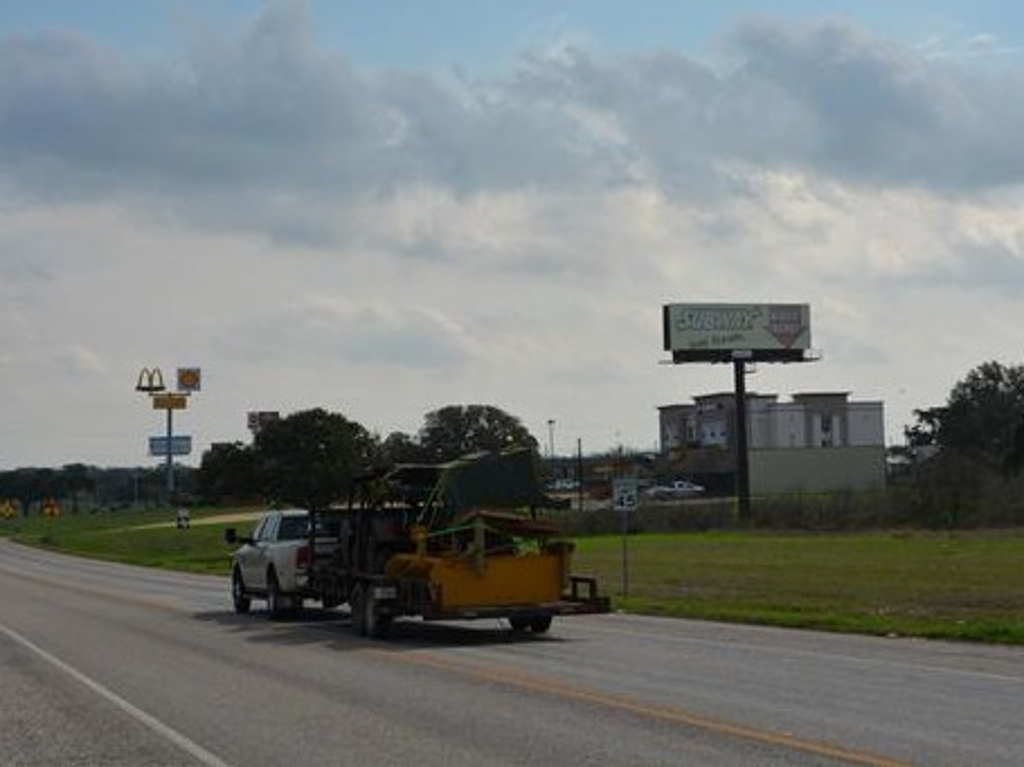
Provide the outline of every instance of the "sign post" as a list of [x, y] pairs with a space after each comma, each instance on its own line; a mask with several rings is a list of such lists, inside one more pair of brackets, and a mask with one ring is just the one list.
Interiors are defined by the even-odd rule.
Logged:
[[142, 369], [137, 380], [136, 391], [149, 395], [153, 409], [166, 411], [166, 436], [150, 438], [149, 443], [150, 454], [154, 456], [165, 457], [166, 479], [166, 503], [173, 503], [175, 488], [173, 459], [175, 455], [188, 455], [191, 451], [191, 437], [175, 437], [173, 431], [173, 411], [187, 409], [190, 393], [201, 391], [201, 370], [197, 367], [177, 369], [176, 391], [168, 391], [161, 370], [155, 367]]
[[621, 514], [622, 524], [622, 591], [624, 600], [628, 598], [629, 586], [628, 539], [629, 525], [629, 515], [635, 511], [637, 505], [638, 485], [636, 478], [630, 477], [622, 477], [613, 479], [613, 508]]

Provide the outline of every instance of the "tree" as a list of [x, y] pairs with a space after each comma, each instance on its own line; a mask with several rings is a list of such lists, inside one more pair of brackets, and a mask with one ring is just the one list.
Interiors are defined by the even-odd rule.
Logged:
[[385, 466], [389, 466], [399, 463], [415, 463], [424, 459], [424, 451], [412, 436], [402, 432], [392, 432], [380, 443], [380, 463]]
[[494, 406], [482, 405], [451, 405], [428, 413], [418, 436], [420, 446], [425, 460], [441, 462], [454, 459], [475, 451], [498, 451], [515, 446], [537, 450], [538, 442], [517, 418]]
[[64, 486], [70, 495], [72, 513], [79, 513], [80, 494], [94, 491], [95, 483], [92, 470], [86, 465], [79, 463], [65, 465], [62, 469], [64, 480]]
[[1024, 466], [1024, 415], [1021, 415], [1013, 427], [1013, 432], [1010, 445], [1004, 463], [1004, 470], [1009, 474], [1018, 475]]
[[1011, 520], [1019, 512], [1003, 501], [1007, 486], [1004, 480], [1024, 466], [1024, 366], [1003, 366], [996, 362], [986, 362], [971, 371], [953, 387], [944, 406], [915, 411], [916, 424], [905, 429], [909, 450], [914, 451], [923, 446], [935, 446], [934, 454], [914, 467], [916, 490], [926, 517], [934, 523], [955, 527], [968, 522], [975, 524], [980, 520]]
[[346, 498], [355, 476], [371, 464], [375, 450], [374, 438], [363, 427], [341, 415], [318, 408], [296, 413], [267, 425], [258, 433], [255, 444], [263, 492], [274, 500], [306, 507], [322, 506]]
[[904, 435], [907, 446], [911, 448], [919, 448], [938, 444], [938, 432], [945, 409], [940, 407], [927, 409], [914, 409], [913, 414], [917, 422], [910, 426], [904, 428]]
[[260, 485], [257, 472], [258, 458], [254, 449], [239, 442], [232, 443], [215, 443], [203, 454], [198, 474], [198, 491], [203, 498], [215, 502], [230, 498], [244, 498], [259, 494]]
[[941, 448], [956, 451], [993, 470], [1004, 470], [1011, 455], [1016, 436], [1015, 431], [1024, 416], [1024, 366], [1007, 367], [995, 362], [986, 362], [973, 370], [951, 390], [947, 404], [936, 416], [938, 427], [935, 431], [936, 440]]

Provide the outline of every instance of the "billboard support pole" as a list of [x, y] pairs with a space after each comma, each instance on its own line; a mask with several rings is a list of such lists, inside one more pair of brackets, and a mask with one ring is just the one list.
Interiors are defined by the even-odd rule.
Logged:
[[174, 485], [173, 452], [172, 448], [173, 440], [173, 409], [169, 407], [166, 410], [166, 432], [167, 444], [166, 467], [166, 485], [167, 501], [168, 505], [174, 502]]
[[742, 359], [734, 359], [735, 405], [735, 420], [737, 479], [737, 491], [739, 514], [739, 519], [743, 522], [749, 521], [751, 509], [749, 472], [749, 460], [747, 419], [747, 402], [745, 381], [746, 369], [746, 362]]

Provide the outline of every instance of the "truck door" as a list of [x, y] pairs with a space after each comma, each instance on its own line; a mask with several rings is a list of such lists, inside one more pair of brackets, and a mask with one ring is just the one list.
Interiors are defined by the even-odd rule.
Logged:
[[269, 546], [276, 538], [280, 515], [274, 514], [265, 516], [254, 532], [252, 544], [244, 547], [239, 556], [240, 564], [244, 580], [249, 588], [258, 589], [266, 589], [266, 571], [268, 559], [270, 555]]

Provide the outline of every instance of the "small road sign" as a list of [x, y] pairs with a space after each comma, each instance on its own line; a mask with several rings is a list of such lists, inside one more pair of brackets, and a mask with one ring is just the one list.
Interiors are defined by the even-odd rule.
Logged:
[[189, 455], [192, 449], [191, 436], [187, 435], [174, 436], [169, 439], [165, 436], [161, 437], [149, 437], [149, 451], [151, 456], [162, 456]]
[[634, 478], [618, 478], [613, 480], [613, 506], [616, 511], [627, 512], [635, 511], [637, 505], [638, 487], [638, 481]]

